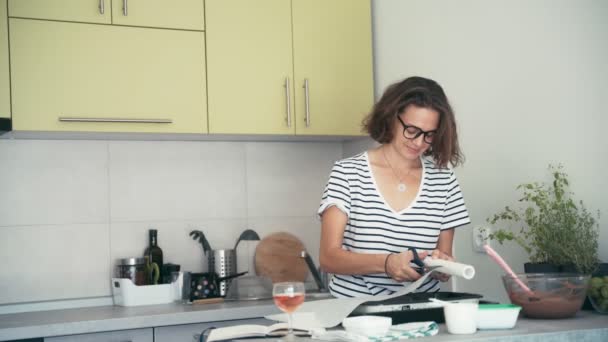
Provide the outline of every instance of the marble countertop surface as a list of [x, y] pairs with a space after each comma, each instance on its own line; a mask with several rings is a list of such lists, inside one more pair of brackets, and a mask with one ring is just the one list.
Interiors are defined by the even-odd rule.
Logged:
[[20, 339], [89, 333], [118, 330], [133, 329], [230, 320], [257, 318], [272, 314], [280, 313], [271, 299], [254, 301], [229, 301], [212, 304], [182, 304], [178, 303], [132, 307], [106, 306], [31, 312], [0, 315], [0, 341]]
[[[258, 318], [279, 312], [271, 299], [255, 301], [228, 301], [223, 303], [190, 305], [177, 303], [134, 307], [104, 306], [73, 309], [42, 311], [0, 315], [0, 341], [29, 338], [44, 337], [155, 327], [233, 320]], [[528, 319], [520, 317], [515, 328], [506, 330], [484, 330], [471, 335], [452, 335], [447, 332], [444, 324], [440, 324], [440, 333], [428, 339], [434, 341], [468, 341], [483, 340], [496, 342], [503, 341], [579, 341], [608, 341], [608, 316], [582, 310], [573, 318], [557, 320], [548, 320]]]

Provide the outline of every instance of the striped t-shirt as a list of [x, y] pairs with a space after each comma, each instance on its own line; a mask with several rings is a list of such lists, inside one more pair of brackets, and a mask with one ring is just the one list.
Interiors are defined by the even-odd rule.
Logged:
[[[389, 207], [380, 192], [371, 172], [371, 168], [367, 152], [335, 162], [324, 192], [318, 213], [322, 214], [328, 207], [335, 206], [348, 216], [342, 244], [343, 249], [351, 252], [376, 254], [389, 253], [399, 253], [413, 247], [420, 251], [432, 251], [436, 248], [440, 232], [445, 229], [451, 229], [470, 223], [469, 216], [457, 181], [453, 171], [448, 168], [437, 168], [430, 158], [422, 158], [422, 180], [417, 194], [410, 206], [397, 213]], [[405, 284], [394, 281], [386, 273], [361, 275], [334, 275], [329, 286], [330, 292], [336, 297], [357, 297], [365, 295], [388, 295], [402, 288]], [[417, 292], [432, 292], [440, 290], [438, 281], [430, 277], [417, 289]]]

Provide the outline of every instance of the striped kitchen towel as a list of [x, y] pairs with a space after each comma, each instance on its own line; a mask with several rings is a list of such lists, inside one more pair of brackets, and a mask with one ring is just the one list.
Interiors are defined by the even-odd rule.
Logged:
[[392, 326], [389, 331], [385, 336], [376, 336], [370, 337], [360, 334], [343, 330], [327, 330], [323, 328], [311, 329], [311, 338], [317, 340], [332, 341], [355, 342], [381, 342], [396, 341], [404, 339], [410, 339], [429, 336], [433, 336], [437, 334], [439, 329], [438, 324], [432, 321], [430, 322], [420, 322], [400, 324]]
[[429, 322], [417, 322], [400, 324], [391, 326], [390, 330], [385, 336], [379, 337], [369, 337], [369, 341], [378, 342], [395, 341], [405, 339], [410, 339], [422, 337], [433, 336], [437, 334], [439, 330], [438, 323], [431, 321]]

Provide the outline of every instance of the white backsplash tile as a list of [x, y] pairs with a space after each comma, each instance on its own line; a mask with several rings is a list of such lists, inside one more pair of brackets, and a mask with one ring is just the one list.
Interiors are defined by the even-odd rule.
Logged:
[[112, 293], [110, 287], [109, 242], [109, 226], [105, 224], [76, 224], [68, 225], [0, 227], [0, 260], [4, 260], [0, 274], [0, 304], [91, 297], [108, 296]]
[[342, 145], [343, 149], [343, 158], [347, 158], [351, 157], [360, 153], [379, 146], [380, 145], [369, 137], [364, 138], [359, 138], [344, 142]]
[[314, 214], [318, 206], [333, 163], [337, 160], [342, 158], [342, 148], [340, 143], [268, 143], [252, 142], [246, 144], [247, 176], [247, 204], [249, 217], [282, 217], [309, 216]]
[[180, 270], [194, 272], [206, 272], [208, 263], [202, 247], [198, 241], [193, 240], [189, 233], [193, 230], [199, 230], [203, 232], [213, 249], [233, 248], [237, 238], [246, 226], [246, 219], [210, 219], [198, 221], [124, 222], [111, 224], [111, 256], [112, 264], [116, 265], [116, 259], [130, 257], [141, 257], [148, 244], [148, 230], [152, 228], [158, 230], [158, 244], [163, 251], [163, 262], [182, 265]]
[[[157, 229], [166, 262], [180, 264], [183, 270], [195, 272], [207, 271], [207, 260], [199, 243], [187, 234], [192, 230], [202, 230], [215, 250], [233, 248], [239, 235], [247, 228], [255, 229], [262, 237], [276, 231], [290, 231], [301, 239], [317, 264], [320, 232], [320, 224], [315, 215], [322, 191], [334, 161], [342, 158], [342, 143], [298, 142], [110, 141], [0, 140], [0, 185], [3, 189], [0, 198], [0, 257], [7, 261], [0, 273], [0, 304], [19, 311], [19, 303], [31, 302], [111, 298], [110, 278], [114, 272], [116, 259], [142, 255], [148, 242], [148, 228]], [[242, 242], [237, 250], [238, 271], [251, 270], [251, 275], [256, 242]]]
[[97, 141], [25, 140], [0, 140], [0, 187], [2, 191], [0, 197], [0, 226], [37, 225], [83, 223], [108, 223], [108, 205], [107, 142]]
[[138, 142], [119, 141], [110, 143], [110, 176], [111, 218], [112, 222], [127, 221], [150, 221], [246, 217], [244, 144], [240, 143], [208, 142], [177, 142], [171, 141], [149, 142]]
[[314, 216], [306, 217], [287, 217], [249, 218], [248, 227], [256, 231], [260, 235], [261, 239], [273, 233], [280, 232], [287, 232], [293, 234], [301, 240], [307, 251], [318, 265], [318, 255], [320, 243], [321, 222]]
[[[292, 234], [302, 241], [307, 252], [312, 258], [317, 268], [319, 265], [318, 258], [320, 242], [320, 235], [321, 225], [319, 220], [314, 216], [306, 217], [282, 217], [250, 218], [248, 224], [249, 228], [253, 229], [259, 234], [261, 239], [273, 233], [280, 232], [287, 232]], [[306, 281], [311, 283], [314, 281], [310, 272]]]

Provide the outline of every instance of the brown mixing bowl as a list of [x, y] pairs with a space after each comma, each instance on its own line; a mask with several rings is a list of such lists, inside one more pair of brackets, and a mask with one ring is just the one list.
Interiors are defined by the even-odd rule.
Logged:
[[517, 283], [516, 279], [508, 275], [502, 277], [503, 283], [511, 302], [522, 307], [522, 312], [526, 317], [533, 318], [554, 319], [572, 317], [581, 309], [587, 292], [590, 276], [586, 275], [561, 273], [535, 273], [533, 274], [516, 274], [517, 278], [531, 290], [531, 294], [527, 292]]

